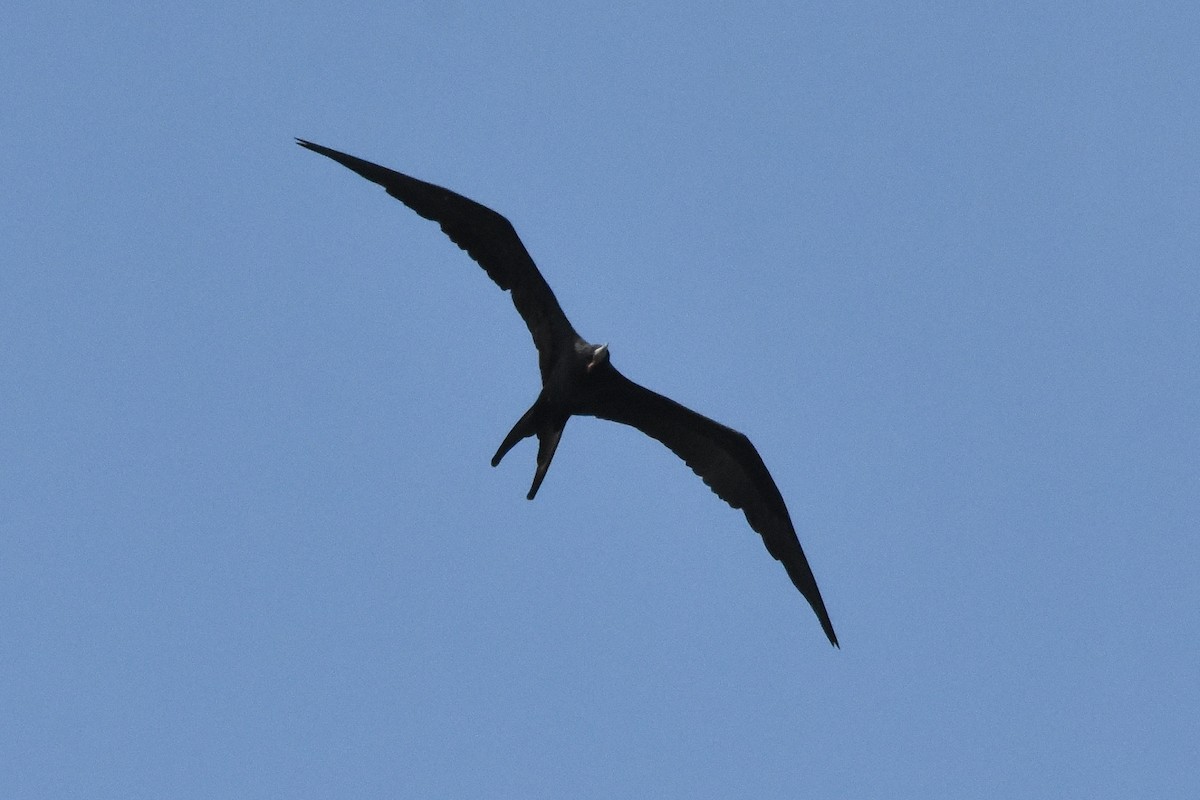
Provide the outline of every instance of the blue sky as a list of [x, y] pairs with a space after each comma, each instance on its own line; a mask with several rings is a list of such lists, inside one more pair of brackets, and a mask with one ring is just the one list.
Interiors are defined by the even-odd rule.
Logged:
[[[1200, 793], [1200, 359], [1200, 13], [1192, 3], [931, 4], [477, 4], [46, 4], [9, 8], [0, 49], [0, 205], [0, 794], [6, 797], [173, 798], [513, 797], [1190, 798]], [[536, 502], [525, 501], [535, 453], [528, 442], [493, 470], [487, 459], [538, 390], [535, 351], [508, 299], [434, 227], [350, 172], [291, 143], [298, 135], [456, 189], [510, 217], [583, 336], [605, 342], [626, 375], [749, 434], [784, 492], [843, 645], [836, 651], [757, 536], [662, 446], [618, 425], [574, 419]]]

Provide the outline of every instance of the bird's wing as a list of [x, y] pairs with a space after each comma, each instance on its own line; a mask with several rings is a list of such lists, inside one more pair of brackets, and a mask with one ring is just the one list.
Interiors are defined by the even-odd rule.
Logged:
[[743, 511], [751, 527], [760, 534], [770, 554], [782, 563], [795, 586], [811, 605], [831, 643], [837, 646], [838, 642], [813, 574], [799, 542], [782, 496], [756, 449], [746, 436], [629, 380], [610, 367], [598, 384], [595, 397], [585, 413], [633, 427], [664, 444], [685, 462], [720, 497], [733, 507]]
[[510, 222], [500, 214], [476, 202], [451, 191], [323, 146], [297, 138], [298, 144], [332, 159], [380, 186], [422, 217], [437, 222], [445, 234], [483, 268], [495, 283], [511, 293], [513, 303], [529, 329], [539, 354], [539, 363], [544, 377], [561, 347], [573, 345], [577, 335]]

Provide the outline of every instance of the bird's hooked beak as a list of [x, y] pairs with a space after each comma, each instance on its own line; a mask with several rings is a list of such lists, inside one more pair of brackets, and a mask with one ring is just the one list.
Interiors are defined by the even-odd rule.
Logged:
[[601, 344], [594, 351], [591, 359], [585, 369], [589, 373], [595, 368], [601, 365], [607, 361], [609, 356], [607, 344]]

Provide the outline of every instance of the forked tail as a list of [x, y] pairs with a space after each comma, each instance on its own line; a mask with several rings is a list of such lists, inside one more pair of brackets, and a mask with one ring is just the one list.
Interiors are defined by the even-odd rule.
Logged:
[[533, 404], [517, 422], [506, 436], [491, 461], [493, 467], [497, 466], [508, 452], [519, 442], [526, 438], [536, 435], [539, 441], [536, 470], [531, 487], [527, 495], [528, 500], [534, 499], [544, 479], [559, 443], [568, 417], [550, 412], [544, 405], [540, 398]]

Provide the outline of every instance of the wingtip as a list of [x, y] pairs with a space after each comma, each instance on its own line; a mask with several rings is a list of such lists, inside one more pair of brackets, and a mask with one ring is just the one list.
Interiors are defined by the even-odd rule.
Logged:
[[801, 589], [802, 594], [809, 603], [830, 643], [834, 647], [840, 650], [840, 645], [830, 617], [814, 581], [811, 585], [811, 591], [805, 591]]
[[829, 640], [832, 646], [840, 650], [840, 644], [831, 622], [828, 618], [828, 614], [822, 615], [818, 614], [821, 625]]
[[342, 154], [324, 146], [302, 138], [296, 137], [295, 143], [304, 148], [333, 159], [338, 160], [335, 156], [341, 156]]

